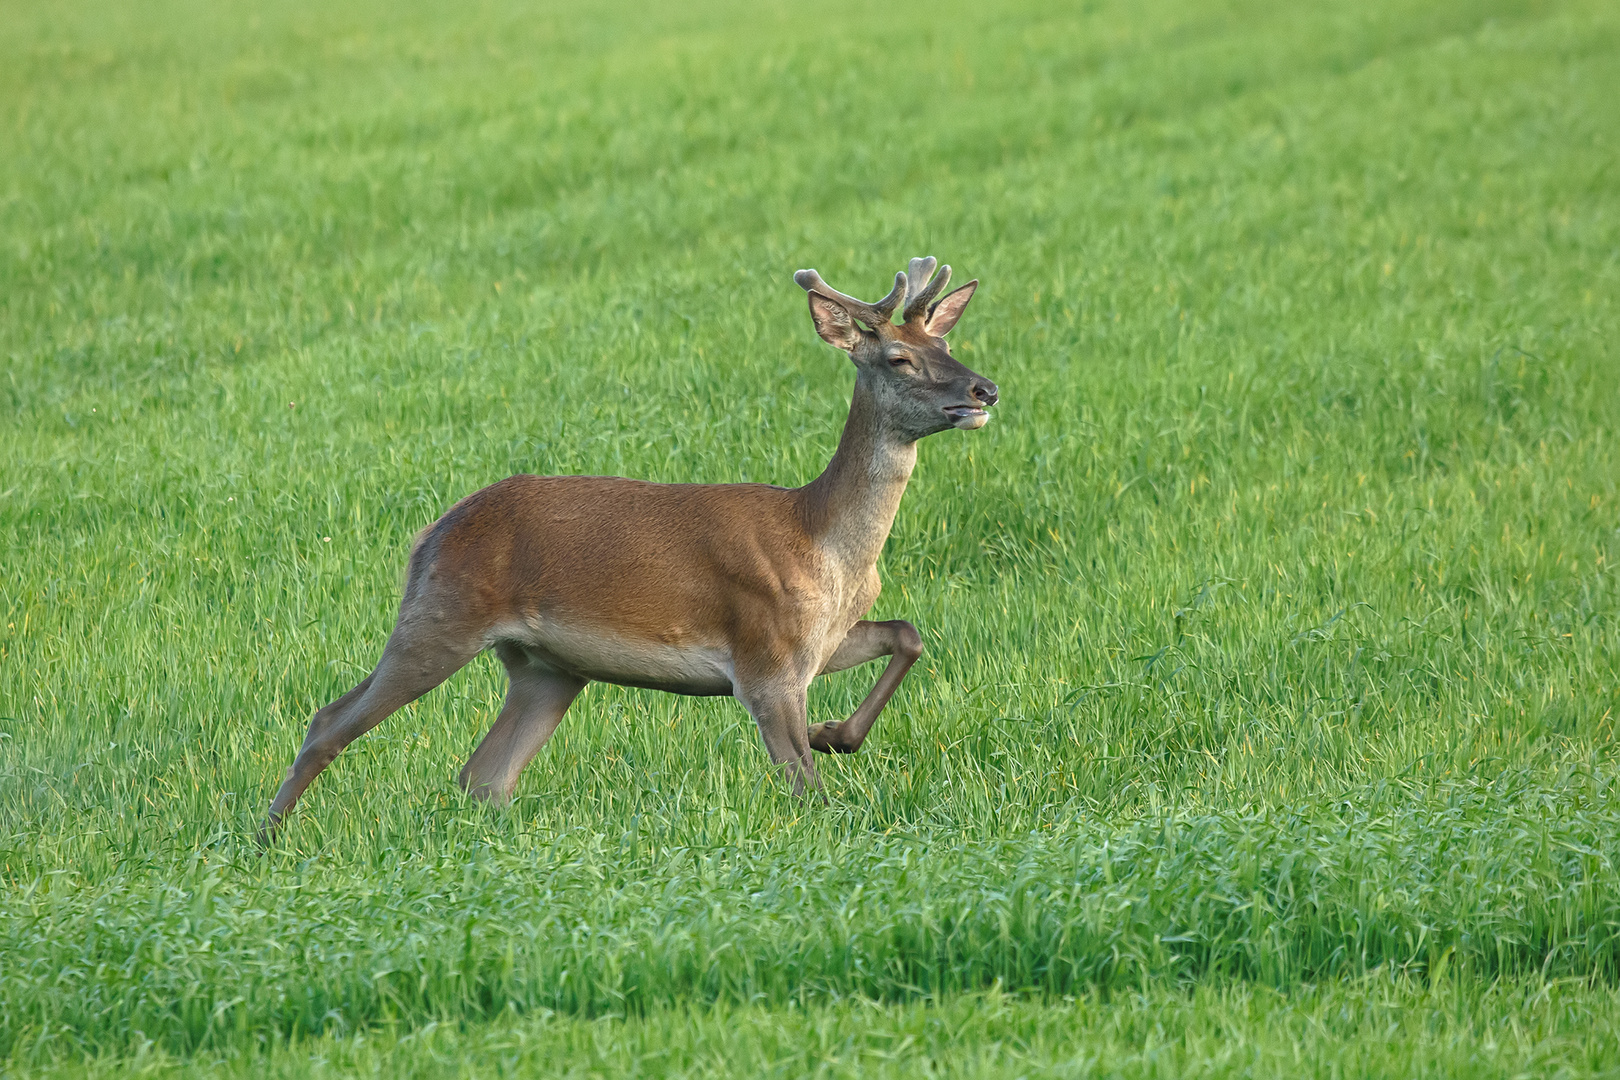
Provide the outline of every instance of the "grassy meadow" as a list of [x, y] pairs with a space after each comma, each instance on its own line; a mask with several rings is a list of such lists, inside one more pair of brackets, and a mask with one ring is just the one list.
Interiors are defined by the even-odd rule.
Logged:
[[[1616, 1076], [1620, 1062], [1620, 11], [1601, 0], [1280, 5], [1259, 2], [757, 3], [237, 3], [8, 0], [0, 20], [0, 1075]], [[984, 284], [952, 341], [1003, 393], [987, 429], [929, 438], [884, 557], [877, 616], [916, 622], [928, 648], [858, 756], [819, 760], [829, 805], [798, 803], [773, 780], [752, 721], [736, 702], [592, 685], [524, 777], [509, 811], [468, 802], [453, 778], [501, 704], [505, 677], [487, 656], [355, 744], [318, 780], [265, 856], [251, 836], [314, 711], [369, 671], [391, 626], [411, 538], [459, 496], [517, 471], [803, 484], [834, 449], [853, 379], [847, 361], [816, 339], [792, 270], [816, 266], [836, 289], [876, 297], [910, 256], [930, 253]], [[848, 714], [877, 674], [874, 665], [816, 683], [811, 720]]]

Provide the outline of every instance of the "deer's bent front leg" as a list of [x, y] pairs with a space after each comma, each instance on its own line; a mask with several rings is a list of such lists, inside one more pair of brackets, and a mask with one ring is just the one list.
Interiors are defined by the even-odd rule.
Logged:
[[823, 669], [822, 674], [846, 669], [886, 655], [891, 657], [881, 676], [851, 716], [845, 721], [820, 723], [808, 729], [809, 744], [815, 750], [828, 753], [854, 753], [861, 747], [878, 715], [890, 699], [910, 668], [923, 653], [921, 636], [913, 625], [903, 620], [876, 622], [862, 620], [853, 627]]

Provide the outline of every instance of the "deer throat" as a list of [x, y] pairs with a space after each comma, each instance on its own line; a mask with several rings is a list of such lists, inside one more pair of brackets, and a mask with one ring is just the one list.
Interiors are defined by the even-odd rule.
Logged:
[[837, 449], [823, 474], [801, 490], [810, 537], [826, 559], [852, 584], [864, 580], [878, 559], [917, 461], [917, 444], [892, 432], [881, 402], [866, 378], [858, 376], [849, 413]]

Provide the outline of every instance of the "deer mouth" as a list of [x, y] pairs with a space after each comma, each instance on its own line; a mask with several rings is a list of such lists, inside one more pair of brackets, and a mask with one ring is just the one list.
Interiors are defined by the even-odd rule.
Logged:
[[963, 405], [945, 407], [943, 411], [951, 418], [952, 426], [960, 429], [969, 430], [980, 428], [988, 422], [989, 414], [985, 409], [974, 406]]

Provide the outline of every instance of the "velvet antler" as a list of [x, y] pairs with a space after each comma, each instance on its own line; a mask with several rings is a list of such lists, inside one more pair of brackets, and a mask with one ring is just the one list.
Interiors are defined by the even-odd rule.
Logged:
[[854, 317], [874, 330], [879, 326], [889, 324], [893, 312], [905, 296], [908, 288], [907, 275], [903, 272], [897, 273], [894, 286], [888, 295], [875, 303], [869, 303], [836, 291], [826, 284], [815, 269], [803, 269], [795, 273], [794, 280], [803, 289], [839, 303]]

